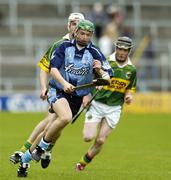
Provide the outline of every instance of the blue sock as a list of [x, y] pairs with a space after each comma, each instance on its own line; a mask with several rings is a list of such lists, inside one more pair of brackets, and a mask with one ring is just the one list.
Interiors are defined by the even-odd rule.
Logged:
[[23, 162], [21, 163], [29, 163], [31, 160], [32, 159], [31, 154], [29, 150], [27, 150], [22, 157], [21, 161]]
[[45, 150], [47, 150], [50, 144], [50, 143], [45, 142], [43, 138], [42, 138], [39, 144], [39, 146]]

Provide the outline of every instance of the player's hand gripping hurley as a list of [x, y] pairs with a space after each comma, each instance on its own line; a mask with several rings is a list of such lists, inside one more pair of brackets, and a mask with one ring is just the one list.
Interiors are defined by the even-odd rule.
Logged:
[[78, 86], [75, 87], [74, 90], [79, 90], [92, 87], [97, 86], [103, 86], [108, 85], [111, 83], [107, 80], [102, 78], [97, 78], [99, 79], [94, 79], [91, 83], [85, 84]]
[[[102, 78], [97, 78], [99, 79], [95, 79], [90, 83], [85, 84], [78, 86], [74, 87], [73, 90], [79, 90], [92, 87], [99, 86], [103, 86], [108, 85], [111, 83], [107, 80]], [[74, 122], [80, 115], [86, 108], [87, 110], [87, 105], [86, 107], [79, 111], [73, 118], [72, 123], [74, 123]], [[98, 91], [93, 95], [93, 96], [89, 103], [90, 105], [92, 101], [95, 97]], [[50, 113], [54, 113], [53, 109], [51, 106], [49, 110]]]

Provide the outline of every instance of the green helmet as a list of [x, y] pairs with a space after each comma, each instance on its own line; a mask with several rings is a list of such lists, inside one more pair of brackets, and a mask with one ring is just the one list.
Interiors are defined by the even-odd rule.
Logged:
[[90, 32], [94, 32], [95, 30], [94, 24], [90, 21], [88, 20], [81, 20], [77, 25], [77, 30], [80, 29], [90, 31]]

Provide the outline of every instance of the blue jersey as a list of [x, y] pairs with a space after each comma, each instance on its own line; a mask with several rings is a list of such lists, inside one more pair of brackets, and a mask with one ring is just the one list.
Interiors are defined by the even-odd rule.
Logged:
[[[57, 68], [65, 80], [75, 86], [81, 85], [92, 82], [93, 78], [93, 60], [96, 59], [100, 61], [101, 61], [103, 69], [109, 71], [111, 74], [111, 68], [108, 62], [104, 56], [99, 49], [94, 46], [91, 41], [85, 48], [84, 48], [80, 50], [76, 47], [76, 40], [73, 40], [69, 41], [65, 41], [58, 47], [57, 47], [52, 55], [50, 63], [51, 68]], [[64, 90], [61, 84], [57, 82], [53, 79], [51, 79], [49, 83], [51, 87], [53, 87], [60, 90]], [[88, 89], [78, 90], [73, 93], [78, 96], [83, 96], [88, 94], [91, 90], [89, 87]]]

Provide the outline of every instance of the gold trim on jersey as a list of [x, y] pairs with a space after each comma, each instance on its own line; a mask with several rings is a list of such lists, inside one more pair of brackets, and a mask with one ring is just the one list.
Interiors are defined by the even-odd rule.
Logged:
[[46, 55], [44, 55], [40, 61], [39, 61], [37, 65], [43, 70], [48, 73], [49, 71], [49, 61]]
[[113, 91], [124, 93], [125, 93], [126, 89], [130, 82], [130, 80], [125, 80], [120, 78], [112, 77], [111, 80], [111, 82], [109, 86], [104, 86], [103, 89]]
[[132, 93], [135, 93], [136, 91], [136, 87], [132, 87], [131, 89], [128, 90]]

